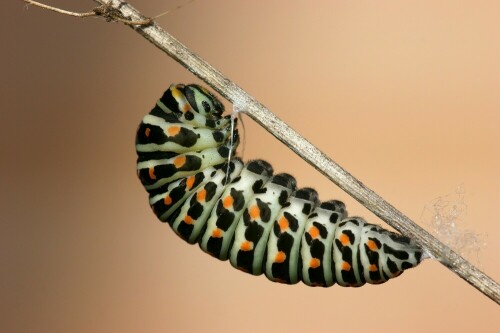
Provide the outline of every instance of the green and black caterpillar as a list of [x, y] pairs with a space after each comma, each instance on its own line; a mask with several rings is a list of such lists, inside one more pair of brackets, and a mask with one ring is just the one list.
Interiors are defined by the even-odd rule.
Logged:
[[137, 131], [136, 142], [138, 175], [149, 195], [150, 205], [161, 222], [167, 222], [178, 235], [189, 243], [199, 243], [202, 250], [222, 260], [229, 260], [234, 267], [255, 275], [265, 274], [272, 281], [293, 284], [301, 281], [310, 286], [329, 287], [336, 283], [342, 286], [358, 287], [366, 283], [379, 284], [399, 275], [406, 269], [417, 266], [422, 259], [423, 250], [408, 238], [368, 223], [358, 217], [349, 217], [343, 203], [335, 200], [320, 203], [316, 191], [310, 188], [297, 189], [295, 180], [291, 175], [283, 173], [274, 175], [270, 164], [261, 160], [254, 160], [245, 164], [237, 157], [232, 158], [238, 143], [238, 131], [231, 129], [232, 116], [222, 116], [224, 109], [220, 101], [204, 88], [197, 85], [176, 84], [170, 87], [158, 101], [150, 113], [144, 117]]

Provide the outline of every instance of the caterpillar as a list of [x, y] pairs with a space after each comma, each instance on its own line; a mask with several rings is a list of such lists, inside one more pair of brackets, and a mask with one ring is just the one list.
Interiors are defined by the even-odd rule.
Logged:
[[398, 276], [405, 270], [417, 266], [422, 259], [423, 250], [409, 238], [368, 223], [359, 217], [349, 217], [344, 204], [336, 200], [320, 202], [316, 191], [311, 188], [297, 188], [296, 180], [288, 173], [273, 174], [273, 168], [267, 161], [255, 160], [244, 163], [233, 155], [239, 142], [238, 129], [231, 130], [231, 116], [223, 116], [224, 107], [218, 99], [203, 87], [196, 85], [173, 84], [164, 93], [150, 112], [143, 118], [136, 135], [137, 167], [138, 177], [148, 193], [150, 206], [160, 221], [169, 223], [174, 232], [190, 244], [198, 243], [203, 251], [221, 260], [229, 260], [233, 267], [254, 275], [265, 274], [269, 280], [289, 284], [302, 282], [310, 286], [328, 287], [334, 285], [357, 287], [366, 283], [379, 284]]

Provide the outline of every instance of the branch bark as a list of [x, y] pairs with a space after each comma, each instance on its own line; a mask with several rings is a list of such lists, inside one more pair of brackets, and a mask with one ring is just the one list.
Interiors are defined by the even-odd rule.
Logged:
[[130, 5], [120, 0], [93, 0], [103, 6], [109, 5], [120, 12], [120, 16], [134, 22], [147, 22], [142, 25], [127, 24], [134, 30], [209, 85], [221, 95], [253, 119], [302, 158], [381, 219], [404, 235], [412, 238], [427, 251], [427, 253], [495, 302], [500, 305], [500, 285], [415, 223], [341, 167], [286, 124], [255, 99], [192, 51]]

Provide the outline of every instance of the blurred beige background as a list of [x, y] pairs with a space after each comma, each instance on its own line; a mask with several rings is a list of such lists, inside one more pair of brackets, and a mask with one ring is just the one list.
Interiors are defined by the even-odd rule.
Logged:
[[[336, 287], [325, 289], [278, 285], [240, 272], [184, 243], [154, 217], [148, 206], [146, 194], [135, 175], [134, 135], [137, 124], [171, 82], [200, 82], [195, 77], [128, 28], [94, 19], [80, 20], [24, 6], [20, 0], [3, 3], [1, 69], [0, 268], [0, 332], [341, 332], [442, 332], [499, 332], [498, 306], [438, 263], [429, 261], [386, 284], [355, 289]], [[280, 117], [362, 181], [424, 227], [430, 222], [421, 216], [426, 205], [463, 185], [467, 210], [461, 226], [484, 236], [487, 244], [473, 261], [495, 280], [499, 281], [500, 111], [500, 1], [315, 1], [215, 1], [198, 0], [160, 19], [161, 25], [275, 112]], [[383, 223], [246, 117], [245, 159], [261, 157], [270, 161], [276, 170], [294, 173], [301, 186], [317, 187], [322, 199], [336, 198], [345, 201], [351, 214], [363, 216], [372, 222]], [[184, 2], [178, 1], [131, 1], [143, 12], [152, 16]], [[52, 5], [83, 11], [93, 7], [93, 1], [50, 1]]]

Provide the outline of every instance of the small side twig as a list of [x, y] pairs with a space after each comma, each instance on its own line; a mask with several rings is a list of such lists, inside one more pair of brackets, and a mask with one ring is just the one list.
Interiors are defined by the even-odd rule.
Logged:
[[[320, 172], [388, 224], [404, 235], [413, 239], [418, 243], [433, 257], [496, 303], [500, 305], [500, 285], [415, 223], [332, 160], [272, 113], [264, 106], [200, 57], [192, 52], [184, 45], [130, 5], [120, 0], [94, 0], [99, 4], [120, 12], [119, 17], [125, 20], [130, 27], [209, 85], [224, 97], [235, 105], [246, 110], [246, 114], [262, 126]], [[141, 24], [134, 24], [130, 22], [148, 22]], [[33, 1], [25, 0], [23, 1], [33, 3]]]
[[128, 25], [137, 25], [139, 26], [151, 24], [154, 19], [159, 17], [168, 13], [168, 11], [152, 18], [147, 18], [139, 20], [130, 20], [123, 16], [123, 15], [118, 9], [111, 6], [111, 2], [102, 4], [96, 7], [92, 11], [86, 12], [74, 12], [62, 9], [44, 4], [36, 1], [28, 0], [22, 0], [28, 5], [32, 5], [62, 14], [66, 15], [80, 18], [91, 17], [100, 17], [104, 19], [109, 22], [121, 22]]
[[32, 0], [22, 0], [28, 5], [32, 5], [62, 14], [79, 18], [92, 17], [100, 17], [109, 22], [120, 22], [129, 25], [143, 26], [151, 24], [154, 20], [180, 8], [189, 3], [190, 3], [196, 0], [190, 0], [184, 4], [175, 7], [155, 16], [151, 17], [152, 18], [145, 17], [139, 20], [131, 20], [127, 18], [120, 12], [118, 8], [114, 8], [111, 4], [112, 2], [101, 1], [102, 4], [96, 7], [92, 11], [86, 12], [74, 12], [51, 6]]
[[96, 15], [93, 11], [81, 13], [64, 10], [56, 7], [50, 6], [45, 4], [30, 0], [22, 0], [25, 2], [29, 5], [33, 5], [39, 7], [62, 14], [77, 17], [83, 18], [84, 17], [94, 16]]

